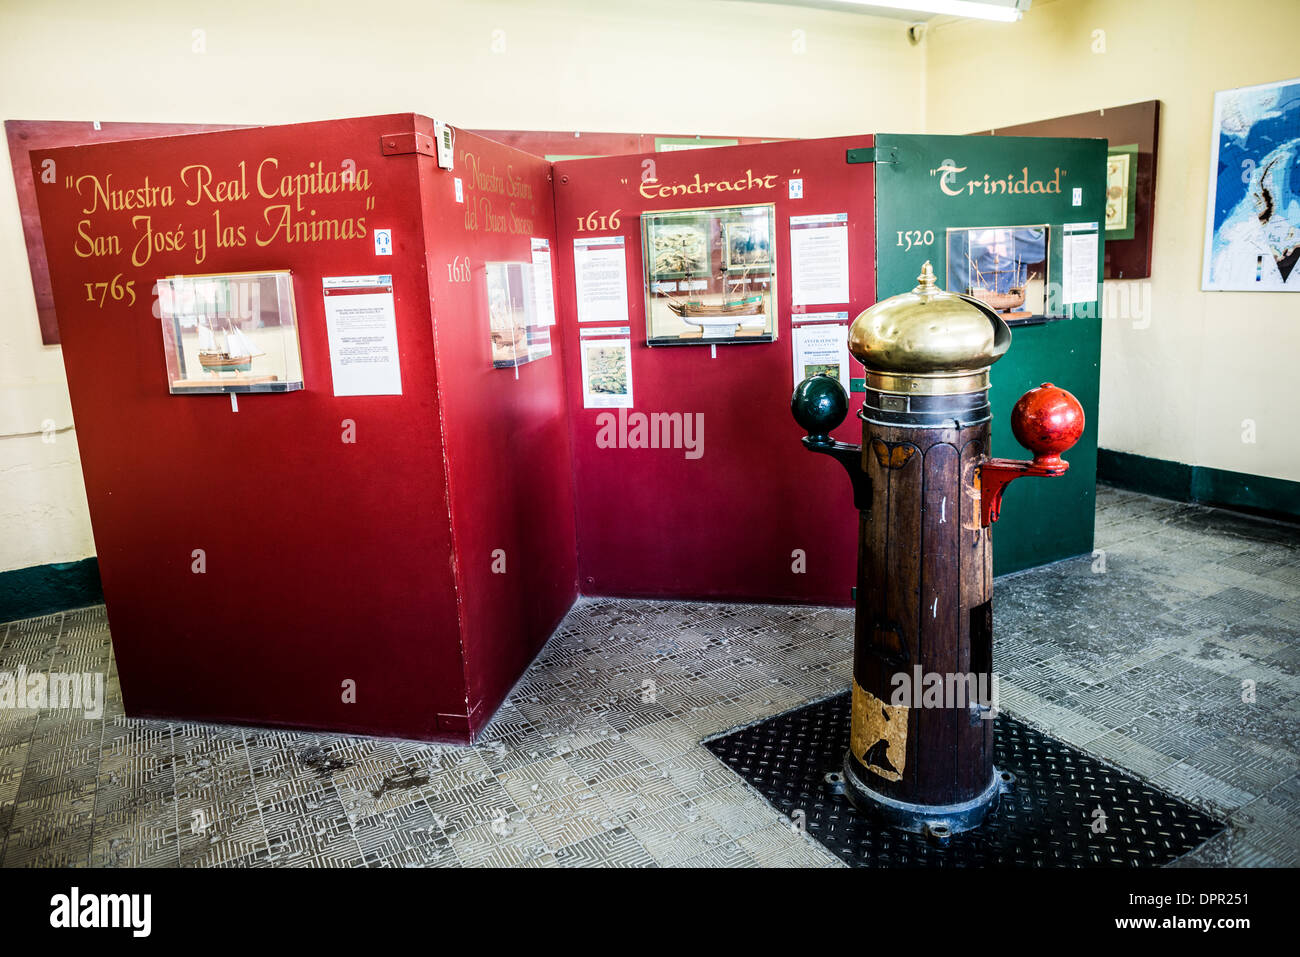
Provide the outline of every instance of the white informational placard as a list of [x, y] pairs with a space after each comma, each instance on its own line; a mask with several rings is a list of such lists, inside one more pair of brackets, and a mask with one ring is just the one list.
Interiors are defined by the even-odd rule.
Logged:
[[401, 376], [391, 275], [325, 277], [322, 283], [334, 396], [402, 395]]
[[574, 263], [578, 316], [578, 322], [601, 322], [609, 324], [624, 324], [628, 322], [627, 279], [625, 241], [622, 236], [574, 238]]
[[849, 320], [849, 313], [844, 310], [835, 310], [837, 311], [791, 313], [791, 323], [832, 322], [847, 324]]
[[790, 217], [792, 297], [792, 305], [835, 304], [849, 302], [849, 274], [847, 213]]
[[834, 376], [847, 393], [850, 387], [850, 368], [848, 347], [848, 326], [832, 323], [794, 326], [793, 333], [794, 383], [823, 372]]
[[1095, 302], [1098, 294], [1098, 265], [1100, 242], [1099, 223], [1063, 224], [1062, 275], [1062, 305]]
[[584, 408], [631, 408], [633, 404], [630, 339], [587, 339], [580, 340]]
[[531, 260], [534, 268], [533, 273], [534, 289], [536, 304], [536, 324], [550, 326], [555, 325], [556, 319], [549, 240], [543, 238], [531, 238]]

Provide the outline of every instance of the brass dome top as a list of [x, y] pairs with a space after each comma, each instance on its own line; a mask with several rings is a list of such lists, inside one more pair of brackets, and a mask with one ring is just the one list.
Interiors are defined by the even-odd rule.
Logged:
[[[870, 386], [888, 391], [933, 392], [958, 392], [987, 387], [987, 369], [1009, 349], [1011, 331], [996, 312], [978, 300], [942, 290], [937, 286], [930, 262], [926, 260], [919, 278], [919, 284], [910, 292], [884, 299], [865, 310], [854, 320], [849, 333], [849, 350], [867, 369]], [[947, 381], [915, 382], [915, 378]]]

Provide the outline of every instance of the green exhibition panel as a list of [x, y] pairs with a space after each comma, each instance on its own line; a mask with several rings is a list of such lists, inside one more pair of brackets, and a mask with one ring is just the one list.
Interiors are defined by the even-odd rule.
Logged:
[[[877, 299], [912, 290], [924, 263], [930, 261], [942, 289], [978, 297], [999, 309], [1012, 330], [1012, 348], [991, 370], [992, 455], [1014, 457], [1024, 454], [1010, 430], [1010, 408], [1027, 389], [1048, 381], [1073, 393], [1084, 409], [1087, 428], [1067, 456], [1070, 471], [1058, 481], [1014, 483], [1006, 492], [1006, 505], [994, 536], [994, 573], [1013, 572], [1093, 550], [1101, 323], [1100, 300], [1102, 261], [1099, 226], [1104, 222], [1107, 144], [1105, 140], [880, 134], [873, 152], [877, 178]], [[866, 150], [848, 160], [872, 160]]]

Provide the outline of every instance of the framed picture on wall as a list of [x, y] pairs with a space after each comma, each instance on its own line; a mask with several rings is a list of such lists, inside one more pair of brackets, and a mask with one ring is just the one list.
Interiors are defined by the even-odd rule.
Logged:
[[771, 239], [767, 220], [755, 218], [750, 221], [728, 223], [725, 228], [724, 257], [724, 266], [728, 272], [742, 272], [754, 270], [770, 270], [772, 265]]
[[1202, 290], [1269, 291], [1300, 291], [1300, 199], [1300, 177], [1296, 170], [1300, 148], [1300, 78], [1216, 93], [1203, 262]]
[[708, 223], [672, 221], [654, 223], [647, 233], [648, 257], [651, 279], [655, 281], [698, 278], [711, 273], [710, 251], [711, 247]]
[[[1152, 100], [982, 131], [978, 133], [1013, 136], [1100, 138], [1109, 141], [1107, 196], [1107, 224], [1104, 231], [1103, 279], [1145, 278], [1151, 276], [1160, 113], [1160, 101]], [[1117, 217], [1114, 229], [1110, 217], [1112, 204]], [[1129, 159], [1115, 159], [1120, 153]], [[1111, 178], [1112, 164], [1115, 178]]]
[[1133, 239], [1136, 215], [1137, 144], [1110, 147], [1107, 163], [1107, 196], [1105, 222], [1105, 238], [1108, 242]]

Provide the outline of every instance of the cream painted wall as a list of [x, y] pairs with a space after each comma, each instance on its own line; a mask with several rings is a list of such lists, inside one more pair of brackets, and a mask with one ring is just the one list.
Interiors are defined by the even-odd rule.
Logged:
[[[0, 6], [0, 117], [26, 119], [270, 124], [398, 111], [421, 111], [469, 128], [571, 129], [813, 137], [879, 130], [919, 132], [924, 51], [908, 44], [903, 21], [728, 0], [494, 0], [390, 0], [384, 3], [223, 0], [219, 2], [7, 0]], [[0, 152], [0, 326], [0, 571], [85, 557], [94, 551], [59, 348], [41, 346], [7, 150]], [[202, 30], [206, 53], [193, 53], [195, 30]]]
[[[1286, 293], [1204, 293], [1200, 291], [1214, 92], [1229, 88], [1300, 77], [1300, 3], [1289, 0], [1035, 0], [1027, 17], [1011, 29], [968, 21], [939, 23], [928, 33], [927, 110], [929, 133], [965, 133], [1150, 99], [1162, 101], [1152, 280], [1107, 283], [1106, 303], [1150, 297], [1149, 317], [1113, 316], [1104, 320], [1099, 433], [1102, 447], [1182, 462], [1300, 481], [1300, 429], [1296, 424], [1296, 384], [1300, 376], [1300, 296]], [[1242, 442], [1244, 420], [1255, 422], [1256, 442]], [[1105, 52], [1094, 52], [1095, 31], [1104, 31]]]
[[[1289, 390], [1300, 355], [1300, 301], [1285, 295], [1199, 292], [1213, 91], [1300, 75], [1300, 4], [1266, 0], [1142, 0], [1036, 0], [1024, 22], [1012, 25], [938, 20], [920, 47], [908, 45], [902, 21], [730, 0], [484, 0], [399, 0], [369, 7], [353, 2], [221, 2], [9, 0], [0, 7], [0, 114], [3, 118], [273, 123], [406, 110], [433, 114], [470, 128], [637, 130], [813, 137], [871, 131], [960, 133], [1152, 98], [1163, 102], [1154, 273], [1149, 286], [1121, 282], [1107, 291], [1150, 295], [1150, 325], [1113, 317], [1104, 322], [1100, 438], [1106, 448], [1300, 481], [1300, 447], [1289, 412], [1297, 405]], [[0, 154], [0, 404], [0, 571], [94, 554], [59, 349], [41, 346], [7, 151]], [[1243, 419], [1256, 421], [1257, 443], [1241, 442]], [[1093, 30], [1106, 31], [1106, 53], [1092, 53]], [[192, 53], [195, 29], [204, 31], [206, 53]], [[382, 10], [383, 27], [368, 22]]]

